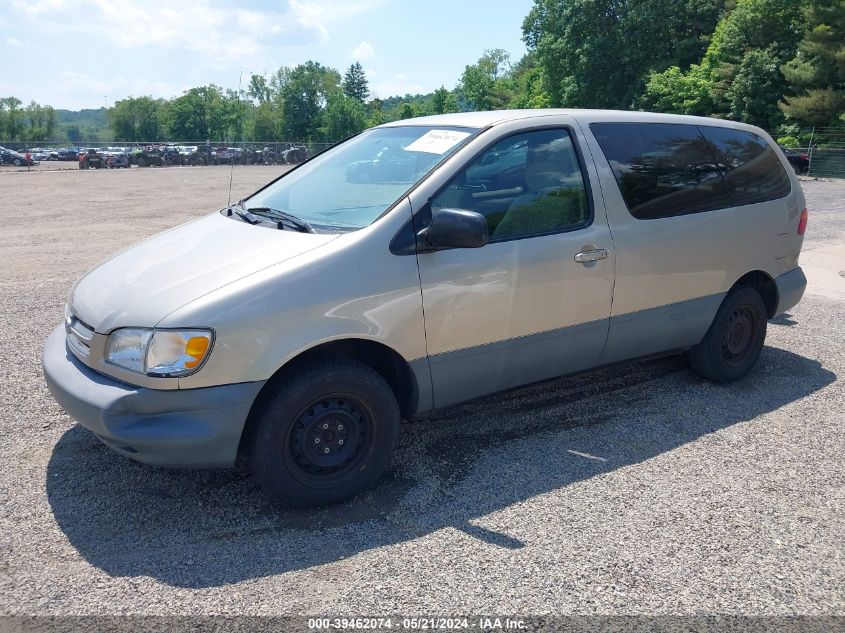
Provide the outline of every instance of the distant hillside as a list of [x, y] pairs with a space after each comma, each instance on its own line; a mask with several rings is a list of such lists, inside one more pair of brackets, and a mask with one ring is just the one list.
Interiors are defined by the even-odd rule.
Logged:
[[109, 139], [110, 132], [105, 107], [96, 109], [84, 109], [77, 111], [61, 109], [56, 109], [57, 125], [57, 131], [56, 136], [60, 139], [66, 139], [70, 141], [91, 143]]

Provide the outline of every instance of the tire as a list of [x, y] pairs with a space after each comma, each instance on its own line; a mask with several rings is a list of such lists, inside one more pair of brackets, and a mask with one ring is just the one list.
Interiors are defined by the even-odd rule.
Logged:
[[384, 379], [367, 365], [351, 358], [316, 362], [277, 386], [271, 393], [262, 397], [253, 413], [246, 453], [249, 468], [260, 485], [269, 495], [288, 504], [298, 506], [321, 506], [339, 502], [350, 498], [371, 486], [389, 464], [396, 445], [401, 417], [395, 395]]
[[693, 371], [704, 378], [720, 383], [736, 381], [743, 377], [752, 369], [760, 354], [765, 340], [767, 325], [767, 309], [761, 296], [754, 288], [743, 287], [731, 292], [725, 298], [703, 340], [689, 351], [689, 359]]
[[21, 160], [16, 158], [13, 162], [14, 166], [21, 166], [22, 164]]

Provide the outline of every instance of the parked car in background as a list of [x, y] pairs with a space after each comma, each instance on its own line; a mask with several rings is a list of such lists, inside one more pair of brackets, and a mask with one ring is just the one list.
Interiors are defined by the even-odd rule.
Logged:
[[[268, 494], [293, 504], [316, 505], [345, 500], [371, 485], [391, 462], [401, 420], [500, 391], [624, 361], [685, 352], [694, 373], [720, 384], [740, 379], [753, 369], [765, 342], [768, 320], [792, 308], [801, 298], [807, 282], [798, 262], [808, 219], [799, 180], [771, 138], [757, 127], [712, 118], [598, 110], [518, 110], [441, 115], [385, 124], [340, 143], [235, 204], [141, 242], [104, 261], [76, 283], [67, 300], [64, 322], [48, 337], [42, 357], [47, 385], [61, 406], [109, 447], [128, 458], [160, 466], [223, 467], [234, 465], [239, 454]], [[757, 380], [767, 380], [776, 366], [769, 362]], [[351, 182], [344, 167], [352, 163], [359, 172]]]
[[130, 168], [129, 156], [123, 148], [107, 148], [100, 152], [105, 162], [105, 166], [109, 168]]
[[56, 160], [63, 161], [73, 161], [78, 160], [80, 148], [70, 147], [65, 148], [61, 148], [56, 151]]
[[418, 159], [413, 152], [404, 151], [400, 146], [393, 146], [387, 145], [376, 152], [374, 158], [350, 162], [346, 168], [346, 181], [352, 183], [385, 183], [406, 182], [408, 178], [418, 170]]
[[224, 147], [217, 147], [215, 150], [218, 162], [223, 163], [230, 163], [234, 160], [235, 156], [234, 148]]
[[809, 167], [810, 161], [809, 156], [805, 153], [779, 146], [781, 150], [793, 168], [796, 174], [801, 175], [806, 174]]
[[99, 169], [106, 168], [107, 166], [105, 155], [100, 153], [96, 148], [87, 148], [79, 153], [79, 169]]
[[2, 147], [0, 147], [0, 164], [19, 166], [33, 166], [38, 163], [30, 157], [28, 159], [27, 156], [16, 151]]
[[282, 162], [286, 164], [296, 164], [304, 162], [308, 156], [307, 147], [303, 145], [291, 145], [288, 149], [284, 150], [281, 155]]
[[162, 166], [164, 162], [163, 146], [148, 145], [143, 147], [139, 147], [132, 150], [130, 157], [131, 162], [141, 167]]
[[40, 148], [34, 148], [29, 150], [33, 160], [38, 161], [46, 161], [57, 160], [57, 154], [55, 150]]

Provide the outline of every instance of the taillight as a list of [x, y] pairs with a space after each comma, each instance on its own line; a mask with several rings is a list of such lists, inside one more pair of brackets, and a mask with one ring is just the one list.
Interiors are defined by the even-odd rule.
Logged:
[[797, 230], [797, 235], [804, 235], [807, 226], [808, 218], [808, 212], [806, 208], [804, 208], [801, 213], [801, 214]]

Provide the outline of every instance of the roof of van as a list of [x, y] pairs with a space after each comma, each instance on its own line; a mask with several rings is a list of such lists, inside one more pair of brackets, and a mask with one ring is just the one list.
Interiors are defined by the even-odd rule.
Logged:
[[511, 121], [552, 116], [567, 115], [585, 123], [601, 121], [672, 123], [703, 124], [757, 130], [753, 126], [726, 120], [695, 116], [632, 111], [563, 108], [561, 109], [530, 109], [486, 111], [454, 113], [420, 117], [386, 123], [379, 127], [389, 127], [413, 125], [426, 126], [459, 126], [473, 128], [482, 128]]

